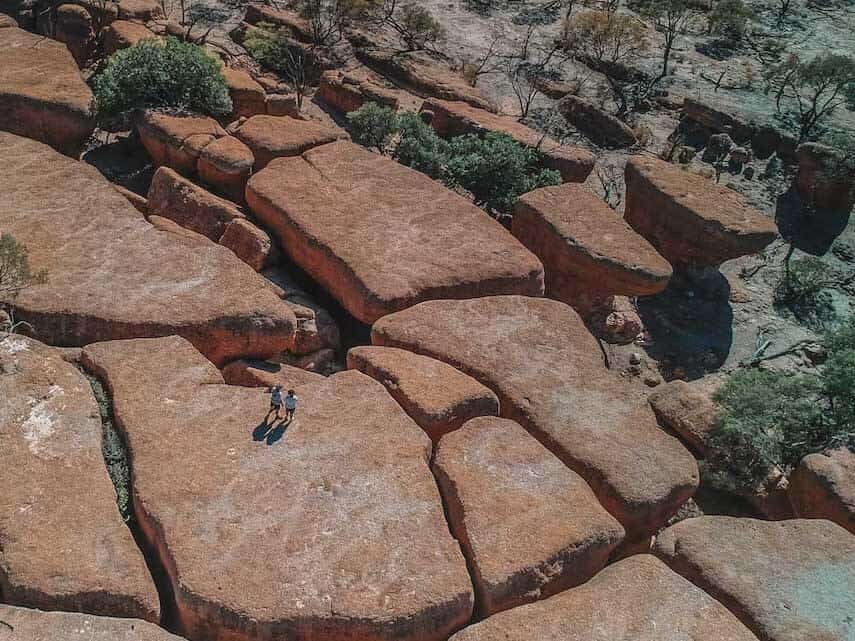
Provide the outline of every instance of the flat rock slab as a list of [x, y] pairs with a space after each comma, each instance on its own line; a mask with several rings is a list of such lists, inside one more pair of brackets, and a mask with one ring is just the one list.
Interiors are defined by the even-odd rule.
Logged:
[[522, 145], [539, 150], [544, 156], [546, 166], [559, 172], [565, 182], [584, 182], [592, 170], [595, 163], [594, 155], [582, 148], [564, 145], [528, 127], [512, 118], [501, 116], [460, 101], [448, 101], [431, 98], [425, 101], [422, 110], [433, 112], [432, 125], [441, 136], [452, 136], [493, 131], [506, 134]]
[[234, 131], [234, 135], [250, 148], [255, 158], [254, 169], [257, 171], [265, 167], [275, 158], [299, 156], [309, 149], [349, 137], [344, 130], [327, 126], [317, 122], [303, 120], [286, 116], [257, 115], [250, 118]]
[[626, 195], [625, 217], [628, 223], [675, 266], [690, 264], [716, 266], [727, 260], [758, 252], [777, 238], [777, 228], [774, 221], [755, 210], [741, 194], [665, 161], [646, 156], [632, 156], [625, 167]]
[[83, 363], [105, 380], [112, 394], [117, 424], [125, 437], [132, 461], [136, 516], [146, 537], [155, 546], [172, 582], [180, 627], [189, 639], [226, 638], [233, 641], [285, 638], [299, 640], [441, 640], [470, 620], [473, 605], [472, 588], [460, 548], [449, 533], [435, 481], [428, 467], [430, 440], [375, 380], [354, 371], [295, 388], [300, 402], [295, 419], [289, 425], [265, 423], [270, 398], [265, 390], [226, 386], [218, 370], [180, 337], [94, 344], [84, 348]]
[[[6, 603], [48, 610], [82, 611], [92, 614], [159, 621], [160, 607], [158, 595], [144, 560], [118, 510], [115, 491], [102, 456], [102, 428], [98, 407], [88, 380], [55, 349], [19, 335], [0, 335], [0, 526], [0, 593]], [[0, 639], [4, 639], [0, 622]]]
[[453, 532], [462, 545], [473, 573], [479, 613], [488, 615], [548, 596], [586, 581], [605, 566], [611, 552], [624, 537], [624, 529], [600, 504], [586, 482], [566, 466], [514, 421], [483, 416], [469, 421], [459, 430], [443, 437], [435, 453], [434, 468], [447, 508]]
[[203, 149], [212, 142], [228, 135], [214, 118], [196, 115], [176, 115], [148, 110], [137, 119], [136, 126], [142, 143], [156, 166], [168, 166], [185, 175], [191, 176], [196, 172], [197, 164]]
[[44, 142], [65, 154], [76, 155], [93, 131], [95, 124], [91, 110], [94, 95], [84, 81], [74, 59], [65, 44], [13, 27], [4, 28], [0, 40], [0, 129]]
[[709, 440], [720, 425], [715, 404], [709, 391], [704, 389], [697, 383], [690, 383], [680, 380], [674, 380], [658, 387], [650, 394], [649, 399], [652, 408], [661, 424], [675, 433], [695, 452], [702, 456], [706, 456]]
[[580, 309], [590, 308], [593, 303], [615, 295], [640, 296], [658, 293], [665, 288], [672, 274], [671, 266], [652, 246], [599, 198], [579, 184], [565, 184], [542, 188], [522, 195], [514, 207], [512, 233], [544, 263], [547, 294]]
[[67, 158], [38, 142], [0, 132], [0, 184], [9, 186], [0, 202], [0, 227], [28, 247], [32, 268], [49, 270], [48, 283], [27, 288], [14, 302], [17, 319], [31, 322], [42, 340], [58, 346], [79, 346], [104, 339], [181, 334], [215, 362], [221, 363], [241, 357], [268, 358], [289, 347], [297, 320], [286, 304], [277, 297], [265, 280], [227, 249], [206, 241], [200, 243], [154, 227], [91, 166]]
[[788, 496], [796, 514], [803, 518], [822, 518], [835, 522], [855, 535], [855, 453], [844, 448], [825, 453], [813, 454], [804, 457], [789, 479]]
[[538, 603], [530, 604], [495, 615], [454, 635], [452, 641], [567, 641], [756, 641], [756, 637], [719, 603], [668, 568], [654, 557], [644, 554], [622, 560], [608, 567], [585, 584]]
[[278, 159], [251, 178], [247, 186], [247, 201], [254, 214], [274, 232], [293, 261], [322, 285], [357, 319], [368, 324], [387, 314], [433, 298], [467, 298], [494, 294], [515, 293], [539, 295], [543, 292], [542, 264], [498, 223], [467, 200], [419, 172], [345, 141], [312, 149], [299, 158]]
[[839, 526], [828, 521], [801, 519], [774, 522], [721, 516], [706, 516], [686, 520], [665, 530], [657, 538], [653, 551], [674, 569], [725, 605], [763, 641], [851, 641], [855, 635], [855, 537]]
[[111, 618], [64, 612], [50, 612], [0, 605], [0, 641], [185, 641], [180, 638], [151, 623], [133, 619]]
[[634, 389], [604, 368], [600, 348], [576, 312], [561, 302], [517, 296], [498, 296], [462, 301], [430, 301], [379, 320], [372, 328], [373, 344], [399, 347], [446, 361], [494, 390], [500, 399], [501, 415], [519, 422], [592, 486], [600, 501], [625, 527], [628, 539], [635, 540], [654, 533], [697, 488], [699, 473], [694, 459], [677, 440], [660, 430], [641, 390]]
[[458, 428], [470, 419], [481, 416], [497, 416], [499, 412], [499, 400], [492, 391], [474, 379], [444, 362], [402, 349], [372, 346], [353, 347], [347, 354], [347, 365], [349, 369], [356, 369], [381, 382], [412, 419], [423, 428], [435, 444], [445, 434]]

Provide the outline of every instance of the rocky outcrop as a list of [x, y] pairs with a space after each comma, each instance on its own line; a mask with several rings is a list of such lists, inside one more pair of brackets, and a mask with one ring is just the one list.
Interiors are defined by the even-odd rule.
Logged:
[[844, 154], [830, 147], [817, 143], [803, 143], [797, 149], [798, 171], [794, 183], [795, 188], [803, 202], [816, 209], [849, 212], [855, 201], [855, 165], [851, 159], [847, 160]]
[[462, 298], [503, 293], [520, 293], [538, 295], [542, 293], [542, 268], [539, 261], [480, 209], [423, 174], [345, 141], [308, 150], [302, 157], [277, 159], [249, 180], [246, 197], [251, 210], [276, 236], [292, 260], [324, 287], [358, 320], [369, 324], [384, 315], [432, 298]]
[[372, 342], [377, 345], [395, 346], [443, 360], [490, 387], [499, 397], [502, 417], [516, 420], [570, 467], [589, 482], [601, 503], [622, 523], [631, 541], [653, 534], [697, 488], [699, 474], [694, 459], [677, 441], [658, 428], [643, 392], [632, 388], [604, 368], [599, 347], [577, 314], [565, 304], [547, 299], [516, 296], [498, 296], [462, 301], [444, 300], [430, 301], [380, 319], [372, 327]]
[[544, 266], [547, 295], [567, 303], [584, 315], [596, 308], [605, 305], [614, 295], [641, 296], [654, 294], [663, 290], [671, 277], [671, 267], [644, 238], [640, 236], [618, 215], [587, 189], [575, 184], [564, 184], [559, 186], [541, 188], [521, 196], [514, 208], [512, 233], [541, 260]]
[[96, 36], [92, 19], [89, 13], [84, 7], [74, 4], [62, 4], [57, 7], [52, 18], [52, 29], [45, 34], [65, 44], [79, 66], [83, 67], [92, 54], [96, 44]]
[[31, 266], [49, 271], [48, 282], [28, 288], [13, 302], [17, 318], [31, 323], [42, 340], [59, 346], [78, 346], [102, 339], [179, 334], [187, 338], [217, 364], [242, 357], [267, 358], [284, 350], [292, 340], [296, 321], [293, 314], [261, 277], [226, 249], [199, 238], [194, 243], [176, 234], [157, 230], [91, 166], [65, 158], [40, 143], [0, 133], [0, 184], [12, 186], [0, 201], [0, 227], [28, 247]]
[[[112, 394], [116, 421], [125, 438], [133, 465], [134, 506], [143, 534], [156, 550], [173, 585], [178, 623], [189, 639], [219, 637], [240, 641], [285, 638], [331, 641], [345, 637], [377, 641], [440, 641], [468, 621], [472, 611], [472, 590], [463, 557], [445, 522], [440, 496], [428, 465], [431, 442], [378, 383], [358, 372], [348, 372], [296, 388], [300, 403], [295, 419], [287, 425], [266, 423], [269, 397], [265, 390], [223, 385], [221, 374], [183, 339], [174, 337], [95, 344], [84, 348], [83, 363], [106, 382]], [[171, 403], [151, 403], [151, 399], [167, 396]], [[259, 439], [279, 448], [275, 451], [258, 443]]]
[[346, 356], [348, 369], [356, 369], [382, 383], [390, 394], [416, 423], [437, 443], [444, 434], [457, 429], [470, 419], [481, 416], [498, 416], [500, 403], [494, 393], [474, 379], [443, 362], [405, 350], [383, 347], [363, 346], [351, 348]]
[[181, 116], [147, 110], [137, 121], [137, 129], [142, 143], [156, 166], [167, 166], [185, 175], [193, 175], [196, 170], [197, 162], [204, 147], [218, 138], [226, 136], [225, 130], [213, 119], [205, 116]]
[[698, 383], [690, 383], [680, 380], [674, 380], [658, 387], [648, 398], [651, 406], [661, 424], [675, 433], [695, 452], [702, 456], [706, 455], [708, 440], [720, 425], [715, 404], [709, 392], [699, 388]]
[[493, 131], [506, 134], [520, 144], [538, 150], [543, 156], [543, 165], [559, 172], [565, 182], [584, 182], [594, 166], [594, 156], [585, 149], [563, 145], [541, 133], [535, 131], [511, 118], [497, 115], [486, 110], [471, 106], [465, 102], [453, 102], [435, 99], [427, 99], [421, 109], [432, 114], [431, 124], [439, 135], [446, 137], [456, 136], [471, 133], [481, 133]]
[[828, 521], [799, 519], [773, 522], [721, 516], [706, 516], [685, 520], [657, 535], [654, 552], [673, 568], [726, 606], [761, 639], [772, 641], [802, 641], [806, 639], [821, 639], [831, 641], [849, 641], [853, 632], [852, 605], [855, 601], [855, 538], [841, 527]]
[[264, 88], [246, 71], [229, 67], [223, 67], [223, 76], [228, 87], [233, 106], [233, 116], [238, 117], [248, 117], [266, 113], [266, 98]]
[[728, 134], [732, 139], [741, 144], [750, 140], [756, 132], [756, 126], [740, 116], [720, 110], [698, 100], [686, 97], [683, 106], [683, 113], [684, 117], [700, 125], [712, 134], [721, 133]]
[[77, 155], [93, 131], [95, 124], [92, 115], [93, 94], [84, 81], [73, 58], [64, 44], [12, 27], [4, 28], [0, 40], [0, 130], [41, 141], [68, 155]]
[[158, 0], [119, 0], [118, 5], [118, 19], [141, 22], [150, 22], [165, 17], [163, 7]]
[[130, 47], [143, 40], [156, 38], [157, 36], [144, 25], [134, 22], [123, 20], [116, 20], [109, 25], [103, 32], [103, 47], [105, 55], [111, 55], [117, 51]]
[[453, 636], [451, 641], [530, 641], [534, 639], [541, 641], [683, 641], [756, 641], [756, 637], [718, 602], [669, 569], [654, 557], [643, 554], [622, 560], [606, 568], [585, 584], [543, 601], [501, 613], [469, 627]]
[[6, 603], [47, 610], [79, 611], [97, 615], [139, 618], [158, 623], [161, 611], [158, 596], [143, 558], [117, 508], [115, 491], [102, 458], [102, 430], [98, 407], [87, 379], [56, 350], [23, 336], [0, 334], [0, 493], [0, 593]]
[[0, 638], [5, 640], [7, 636], [12, 641], [45, 641], [49, 640], [78, 641], [182, 641], [182, 639], [167, 632], [154, 624], [134, 619], [108, 618], [75, 613], [50, 612], [0, 605]]
[[461, 544], [473, 573], [479, 612], [485, 616], [543, 598], [586, 581], [605, 566], [611, 552], [624, 537], [624, 529], [599, 503], [587, 483], [567, 467], [516, 423], [507, 419], [484, 417], [470, 420], [459, 430], [444, 436], [436, 449], [434, 468], [446, 505], [452, 530]]
[[315, 96], [334, 109], [345, 114], [358, 109], [368, 102], [373, 102], [397, 110], [398, 106], [398, 99], [395, 93], [368, 80], [360, 78], [352, 74], [334, 70], [324, 72], [321, 76], [319, 86]]
[[688, 265], [717, 267], [724, 261], [760, 251], [777, 237], [777, 228], [772, 220], [757, 212], [742, 195], [667, 162], [646, 156], [632, 156], [626, 166], [626, 196], [625, 219], [636, 231], [647, 239], [675, 268]]
[[788, 490], [790, 501], [797, 516], [804, 518], [825, 519], [837, 523], [855, 535], [855, 453], [844, 448], [827, 452], [805, 456], [790, 477]]
[[254, 169], [258, 171], [264, 168], [275, 158], [299, 156], [308, 150], [338, 140], [347, 139], [348, 135], [345, 131], [318, 123], [285, 116], [275, 116], [260, 115], [250, 118], [236, 129], [234, 135], [250, 148], [255, 158]]
[[325, 380], [322, 375], [299, 368], [280, 363], [273, 363], [265, 361], [251, 361], [239, 360], [228, 364], [221, 371], [226, 384], [247, 387], [257, 387], [270, 388], [275, 385], [279, 385], [286, 390], [310, 383], [315, 383]]
[[244, 218], [236, 219], [227, 224], [222, 235], [219, 240], [219, 244], [229, 249], [256, 271], [261, 271], [272, 266], [278, 261], [280, 254], [274, 240], [266, 232]]
[[583, 99], [573, 95], [568, 95], [561, 100], [556, 107], [566, 120], [578, 129], [588, 138], [599, 145], [610, 148], [622, 148], [634, 146], [637, 142], [635, 133], [625, 122]]
[[219, 193], [238, 203], [244, 203], [245, 187], [251, 173], [255, 160], [252, 150], [235, 137], [231, 136], [225, 136], [209, 143], [201, 151], [196, 166], [199, 178]]

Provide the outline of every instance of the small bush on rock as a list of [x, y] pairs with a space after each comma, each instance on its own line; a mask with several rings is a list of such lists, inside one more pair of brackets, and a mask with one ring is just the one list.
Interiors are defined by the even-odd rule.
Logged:
[[439, 180], [445, 180], [444, 172], [450, 152], [448, 143], [437, 135], [431, 126], [424, 122], [417, 114], [409, 113], [399, 114], [397, 128], [400, 137], [395, 148], [393, 156], [398, 162]]
[[0, 300], [8, 302], [14, 299], [21, 291], [34, 284], [46, 282], [48, 274], [44, 270], [36, 272], [30, 267], [28, 251], [25, 245], [19, 242], [10, 233], [3, 233], [0, 237]]
[[368, 103], [359, 109], [347, 114], [348, 127], [351, 133], [353, 142], [378, 151], [384, 154], [398, 128], [398, 116], [391, 108], [374, 103]]
[[206, 53], [201, 47], [169, 37], [164, 44], [154, 40], [144, 40], [111, 56], [104, 69], [94, 80], [94, 89], [99, 116], [110, 118], [138, 108], [174, 108], [222, 117], [232, 111], [232, 105], [219, 61]]

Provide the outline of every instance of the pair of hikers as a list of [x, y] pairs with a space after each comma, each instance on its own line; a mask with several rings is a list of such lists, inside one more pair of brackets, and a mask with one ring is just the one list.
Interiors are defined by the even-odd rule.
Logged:
[[275, 384], [271, 389], [271, 397], [270, 410], [275, 412], [275, 420], [280, 419], [280, 411], [284, 404], [286, 421], [290, 422], [293, 418], [296, 410], [298, 399], [292, 388], [287, 391], [287, 395], [283, 396], [281, 386]]

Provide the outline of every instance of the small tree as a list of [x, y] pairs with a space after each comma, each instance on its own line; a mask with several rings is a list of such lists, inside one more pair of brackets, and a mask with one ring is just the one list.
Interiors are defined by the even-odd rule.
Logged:
[[137, 108], [177, 108], [217, 116], [224, 116], [232, 112], [232, 104], [222, 72], [222, 63], [205, 52], [201, 47], [170, 37], [163, 43], [148, 39], [120, 51], [109, 58], [104, 69], [94, 80], [94, 91], [99, 114], [105, 117], [113, 117]]
[[399, 137], [392, 156], [399, 162], [438, 180], [446, 180], [444, 173], [450, 153], [449, 143], [438, 136], [432, 127], [423, 121], [416, 113], [403, 113], [398, 116], [397, 130]]
[[296, 7], [302, 17], [307, 20], [310, 26], [312, 37], [312, 42], [317, 46], [330, 46], [341, 40], [344, 28], [350, 20], [380, 5], [383, 0], [297, 0]]
[[663, 59], [660, 79], [668, 76], [668, 66], [674, 43], [678, 35], [684, 32], [688, 23], [696, 13], [688, 0], [649, 0], [642, 8], [642, 13], [653, 20], [657, 30], [663, 34], [664, 40], [662, 53]]
[[721, 36], [731, 43], [738, 43], [743, 40], [748, 30], [748, 26], [755, 16], [754, 12], [741, 0], [719, 0], [714, 5], [708, 17], [709, 29], [711, 33]]
[[18, 242], [10, 233], [3, 233], [0, 237], [0, 300], [8, 303], [15, 299], [20, 292], [32, 285], [46, 282], [47, 278], [46, 269], [36, 272], [32, 271], [26, 246]]
[[243, 43], [250, 55], [266, 68], [279, 72], [293, 88], [297, 98], [297, 108], [301, 110], [304, 97], [309, 89], [312, 78], [316, 77], [319, 71], [313, 55], [305, 50], [302, 44], [293, 40], [285, 29], [268, 23], [261, 23], [248, 32]]
[[417, 3], [399, 5], [397, 0], [385, 0], [383, 7], [383, 15], [382, 22], [391, 27], [397, 34], [407, 51], [421, 50], [430, 47], [444, 38], [445, 30], [439, 22], [427, 8]]
[[521, 120], [527, 118], [536, 97], [541, 93], [542, 81], [560, 78], [559, 67], [561, 59], [562, 46], [560, 41], [550, 40], [545, 45], [543, 35], [537, 31], [534, 25], [529, 25], [523, 37], [510, 42], [510, 52], [501, 56], [506, 75], [519, 106]]

